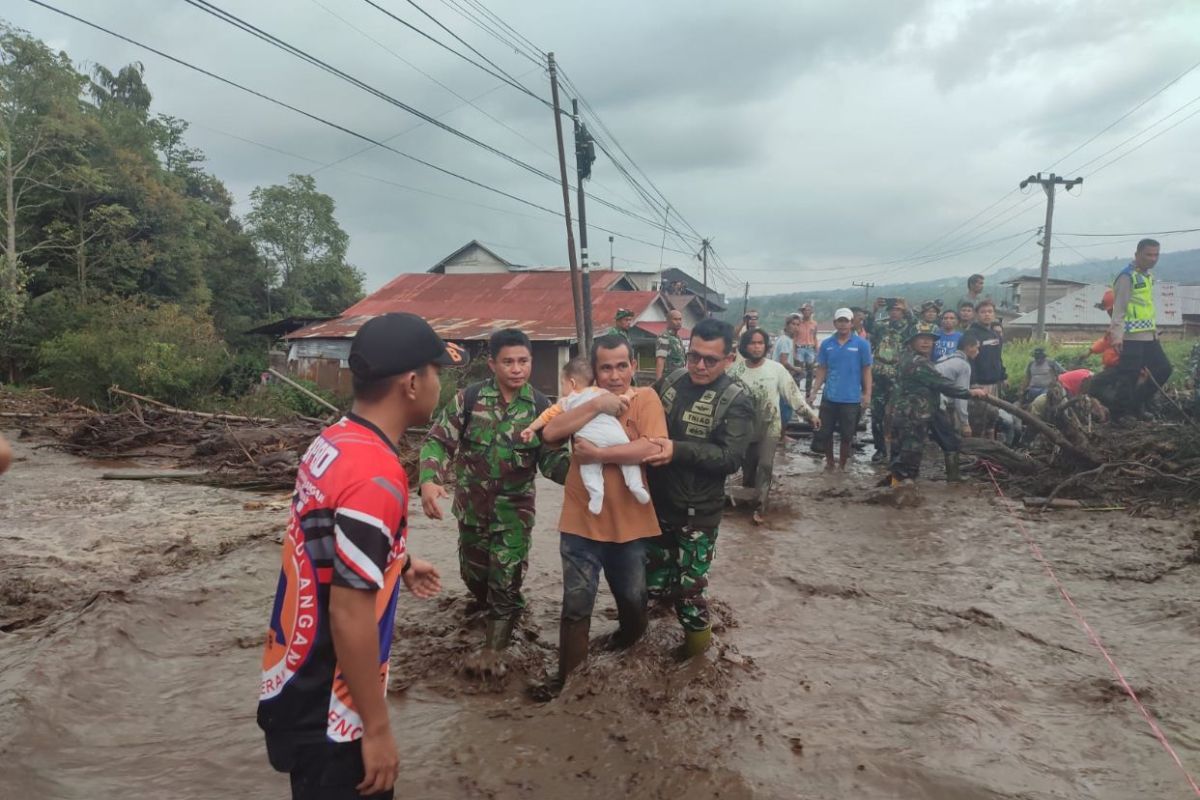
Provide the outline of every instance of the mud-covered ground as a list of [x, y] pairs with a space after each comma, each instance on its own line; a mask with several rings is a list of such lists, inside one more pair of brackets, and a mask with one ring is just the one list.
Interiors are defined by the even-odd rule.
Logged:
[[[393, 667], [392, 720], [402, 752], [401, 796], [441, 798], [947, 798], [1164, 798], [1189, 796], [1190, 789], [1095, 651], [1014, 526], [1008, 507], [994, 503], [986, 486], [925, 485], [923, 506], [899, 509], [865, 502], [873, 475], [865, 465], [848, 475], [823, 476], [796, 446], [780, 456], [781, 485], [767, 526], [755, 529], [741, 511], [732, 512], [721, 532], [712, 585], [721, 645], [707, 657], [680, 666], [667, 656], [681, 636], [672, 616], [658, 616], [645, 640], [630, 652], [597, 656], [552, 703], [533, 703], [524, 688], [554, 666], [558, 601], [557, 487], [542, 483], [528, 591], [530, 610], [508, 679], [483, 685], [458, 677], [456, 663], [482, 634], [464, 610], [456, 573], [453, 524], [430, 522], [412, 506], [411, 548], [444, 568], [446, 597], [429, 603], [403, 597]], [[98, 466], [20, 440], [17, 463], [0, 486], [0, 796], [73, 799], [285, 797], [287, 779], [268, 770], [254, 719], [259, 649], [275, 584], [284, 499], [188, 485], [102, 481]], [[1119, 513], [1054, 512], [1025, 523], [1189, 768], [1200, 770], [1200, 701], [1194, 667], [1200, 650], [1196, 517], [1137, 521]], [[616, 626], [606, 592], [597, 606], [594, 635]]]

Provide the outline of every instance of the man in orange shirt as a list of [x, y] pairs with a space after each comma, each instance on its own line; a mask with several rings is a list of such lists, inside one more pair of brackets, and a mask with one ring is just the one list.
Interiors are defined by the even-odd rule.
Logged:
[[[591, 617], [602, 570], [617, 605], [619, 628], [613, 642], [621, 646], [631, 645], [644, 633], [647, 623], [647, 592], [645, 570], [645, 540], [661, 534], [653, 505], [639, 503], [624, 482], [619, 465], [641, 464], [665, 449], [651, 440], [668, 438], [664, 409], [656, 392], [650, 388], [635, 389], [629, 397], [634, 371], [631, 349], [623, 338], [605, 335], [594, 340], [591, 356], [596, 385], [609, 392], [553, 418], [543, 431], [543, 441], [551, 443], [566, 439], [599, 414], [615, 415], [629, 437], [629, 443], [600, 449], [581, 439], [575, 442], [565, 489], [559, 527], [561, 534], [560, 550], [563, 568], [563, 603], [560, 626], [559, 682], [587, 658]], [[579, 466], [588, 463], [603, 463], [605, 501], [598, 515], [588, 511], [589, 496], [581, 480]]]
[[[815, 371], [818, 342], [817, 337], [818, 324], [813, 317], [813, 304], [806, 302], [800, 306], [801, 319], [796, 325], [794, 340], [796, 347], [794, 363], [798, 370], [802, 368], [804, 379], [804, 392], [806, 396], [811, 394]], [[799, 375], [796, 380], [799, 386]]]

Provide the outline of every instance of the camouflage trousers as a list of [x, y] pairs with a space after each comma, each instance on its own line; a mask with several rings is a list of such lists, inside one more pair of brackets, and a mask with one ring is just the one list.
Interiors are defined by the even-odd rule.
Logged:
[[708, 573], [714, 556], [718, 527], [699, 528], [666, 524], [660, 521], [662, 535], [646, 540], [646, 578], [648, 593], [653, 598], [673, 601], [678, 620], [686, 631], [701, 631], [711, 627], [707, 599]]
[[892, 431], [893, 449], [890, 471], [896, 477], [914, 479], [918, 476], [928, 438], [932, 435], [934, 440], [945, 454], [959, 451], [961, 444], [959, 433], [954, 424], [953, 416], [939, 409], [931, 419], [916, 419], [898, 418], [893, 421]]
[[459, 561], [462, 580], [476, 600], [487, 609], [490, 619], [514, 619], [526, 605], [521, 589], [531, 543], [531, 527], [520, 526], [501, 529], [467, 525], [459, 522]]
[[890, 400], [895, 383], [893, 378], [876, 371], [873, 375], [872, 400], [870, 405], [871, 427], [872, 437], [875, 450], [879, 453], [886, 453], [887, 439], [889, 432], [887, 428], [887, 407]]

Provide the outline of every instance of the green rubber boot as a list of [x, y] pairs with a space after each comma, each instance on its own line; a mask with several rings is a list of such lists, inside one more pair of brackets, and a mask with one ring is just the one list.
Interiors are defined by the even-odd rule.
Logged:
[[700, 631], [685, 631], [685, 639], [683, 644], [679, 649], [678, 654], [682, 660], [686, 660], [703, 653], [711, 646], [712, 638], [711, 628], [706, 628]]

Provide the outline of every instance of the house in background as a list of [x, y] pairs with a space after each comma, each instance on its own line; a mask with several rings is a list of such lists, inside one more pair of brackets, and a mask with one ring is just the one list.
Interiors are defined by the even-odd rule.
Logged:
[[[1087, 284], [1048, 304], [1045, 310], [1045, 331], [1050, 340], [1060, 342], [1089, 342], [1103, 335], [1110, 323], [1109, 314], [1098, 306], [1109, 284]], [[1200, 286], [1187, 285], [1165, 282], [1154, 282], [1154, 295], [1158, 330], [1161, 336], [1169, 339], [1200, 334]], [[1005, 328], [1007, 336], [1016, 339], [1031, 338], [1036, 327], [1037, 312], [1036, 303], [1033, 309], [1006, 323]]]
[[[1010, 288], [1012, 309], [1016, 312], [1023, 313], [1036, 310], [1039, 304], [1040, 276], [1034, 275], [1023, 275], [1001, 283]], [[1048, 278], [1045, 299], [1046, 305], [1089, 285], [1082, 282], [1053, 278]]]
[[[570, 273], [564, 268], [525, 267], [513, 264], [474, 240], [422, 273], [403, 273], [334, 319], [318, 322], [287, 334], [289, 371], [340, 394], [349, 394], [351, 381], [347, 360], [351, 341], [360, 326], [373, 317], [388, 312], [409, 312], [423, 316], [444, 339], [461, 344], [474, 355], [483, 353], [492, 331], [510, 326], [526, 332], [533, 345], [532, 384], [547, 395], [557, 395], [559, 370], [578, 351]], [[676, 308], [684, 314], [684, 335], [704, 314], [704, 299], [695, 293], [666, 294], [642, 288], [625, 273], [605, 270], [590, 272], [593, 328], [599, 334], [612, 325], [618, 308], [629, 308], [636, 316], [631, 334], [640, 373], [654, 373], [654, 340], [665, 328], [668, 311]]]

